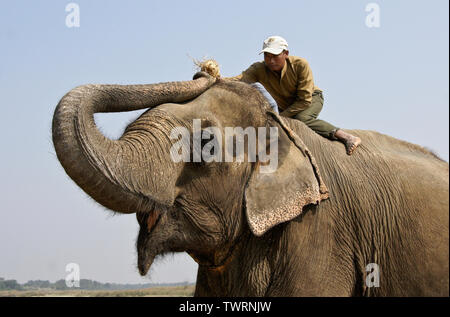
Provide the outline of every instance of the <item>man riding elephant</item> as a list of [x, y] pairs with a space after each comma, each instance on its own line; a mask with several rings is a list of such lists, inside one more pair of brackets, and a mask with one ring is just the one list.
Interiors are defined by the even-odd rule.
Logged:
[[347, 150], [347, 154], [351, 155], [361, 142], [361, 139], [346, 132], [323, 120], [317, 118], [322, 109], [324, 100], [322, 90], [315, 86], [311, 69], [307, 61], [303, 58], [289, 55], [288, 44], [285, 39], [279, 36], [271, 36], [264, 41], [262, 50], [259, 54], [264, 53], [264, 62], [258, 62], [253, 64], [241, 74], [230, 79], [243, 81], [251, 84], [261, 92], [268, 100], [274, 110], [278, 113], [278, 107], [281, 111], [280, 115], [297, 119], [305, 123], [307, 126], [320, 135], [331, 140], [339, 140], [345, 144]]
[[[192, 81], [131, 85], [91, 84], [76, 87], [62, 97], [55, 110], [52, 125], [52, 137], [57, 157], [69, 177], [98, 203], [115, 212], [135, 214], [140, 228], [136, 244], [138, 269], [141, 275], [146, 275], [157, 257], [173, 252], [186, 252], [198, 263], [195, 296], [217, 297], [294, 296], [449, 296], [449, 164], [422, 147], [373, 131], [355, 130], [351, 132], [363, 139], [365, 148], [348, 161], [340, 143], [327, 141], [298, 120], [281, 117], [270, 109], [263, 96], [248, 84], [239, 81], [221, 80], [206, 73], [198, 73]], [[277, 145], [278, 166], [272, 173], [261, 173], [262, 167], [269, 163], [263, 155], [256, 156], [257, 161], [239, 159], [239, 151], [230, 151], [233, 160], [227, 162], [203, 159], [199, 162], [174, 160], [174, 144], [182, 144], [181, 149], [194, 149], [194, 141], [187, 142], [182, 136], [194, 137], [198, 132], [217, 131], [224, 134], [231, 127], [245, 127], [255, 131], [262, 127], [277, 131], [278, 138], [266, 137], [257, 146], [271, 150], [272, 143]], [[106, 137], [96, 125], [94, 113], [133, 111], [148, 109], [128, 126], [117, 140]], [[199, 142], [201, 152], [214, 142], [215, 137], [204, 146]], [[194, 120], [200, 120], [200, 129], [195, 128]], [[250, 157], [250, 150], [242, 152]]]

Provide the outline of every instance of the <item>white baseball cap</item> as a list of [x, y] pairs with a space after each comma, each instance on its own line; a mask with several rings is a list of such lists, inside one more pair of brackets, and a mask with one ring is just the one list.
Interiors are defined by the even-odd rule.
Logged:
[[266, 52], [276, 55], [278, 55], [284, 51], [282, 50], [286, 50], [288, 49], [288, 45], [287, 41], [283, 38], [279, 36], [271, 36], [264, 40], [262, 51], [259, 54]]

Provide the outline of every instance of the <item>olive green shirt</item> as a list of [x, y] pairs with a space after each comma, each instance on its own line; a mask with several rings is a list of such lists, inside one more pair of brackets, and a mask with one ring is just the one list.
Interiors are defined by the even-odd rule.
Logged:
[[304, 58], [289, 55], [281, 72], [281, 75], [272, 71], [266, 67], [264, 62], [257, 62], [253, 64], [241, 74], [229, 79], [243, 81], [249, 83], [260, 82], [272, 96], [277, 103], [280, 110], [280, 114], [291, 118], [301, 111], [307, 109], [311, 104], [313, 91], [321, 89], [315, 86], [311, 69], [308, 63]]

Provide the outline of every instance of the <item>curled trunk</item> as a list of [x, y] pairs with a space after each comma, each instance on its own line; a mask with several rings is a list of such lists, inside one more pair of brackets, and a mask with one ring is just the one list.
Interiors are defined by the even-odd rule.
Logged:
[[[57, 105], [53, 119], [52, 130], [53, 142], [57, 156], [67, 174], [89, 195], [102, 205], [117, 212], [128, 213], [148, 210], [149, 203], [154, 202], [170, 206], [174, 198], [175, 178], [168, 174], [175, 172], [154, 166], [145, 171], [140, 170], [142, 164], [139, 160], [139, 155], [132, 156], [123, 154], [130, 150], [130, 144], [126, 139], [113, 140], [106, 138], [96, 127], [93, 113], [130, 111], [154, 107], [161, 104], [171, 102], [183, 102], [194, 98], [206, 90], [214, 83], [214, 78], [203, 76], [195, 80], [186, 82], [178, 82], [143, 85], [87, 85], [76, 87], [64, 96]], [[150, 154], [152, 149], [146, 149]]]

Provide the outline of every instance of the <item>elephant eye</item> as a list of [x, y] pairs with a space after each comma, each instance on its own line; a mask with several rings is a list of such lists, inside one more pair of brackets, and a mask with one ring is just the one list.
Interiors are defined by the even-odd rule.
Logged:
[[[211, 147], [207, 153], [204, 152], [205, 148], [205, 144], [206, 146], [212, 139], [213, 141], [213, 136], [212, 136], [208, 139], [204, 139], [202, 138], [200, 142], [200, 151], [194, 155], [194, 152], [198, 152], [198, 149], [194, 149], [194, 146], [192, 142], [191, 143], [190, 158], [190, 162], [195, 166], [201, 166], [206, 164], [207, 162], [204, 161], [204, 156], [205, 154], [210, 156], [214, 155], [214, 147]], [[199, 162], [197, 158], [195, 161], [193, 157], [200, 158]]]
[[[213, 140], [213, 136], [211, 136], [210, 139], [202, 139], [201, 146], [202, 150], [205, 149], [205, 145], [212, 140]], [[214, 155], [214, 147], [210, 147], [208, 155], [209, 154], [210, 156]]]

